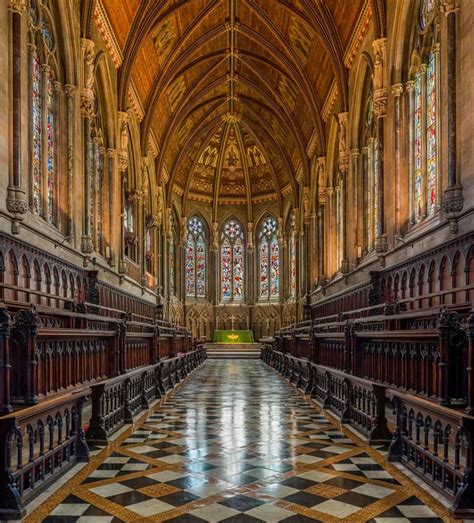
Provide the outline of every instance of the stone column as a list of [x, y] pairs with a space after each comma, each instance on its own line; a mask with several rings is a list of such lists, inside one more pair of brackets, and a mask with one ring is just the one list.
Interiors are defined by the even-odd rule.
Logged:
[[324, 234], [323, 230], [324, 222], [324, 207], [326, 200], [326, 176], [325, 167], [326, 157], [322, 156], [317, 158], [317, 179], [316, 202], [317, 223], [318, 263], [318, 283], [321, 283], [321, 279], [325, 279], [324, 273], [325, 267], [324, 257], [325, 253]]
[[350, 168], [352, 184], [352, 189], [353, 193], [350, 205], [352, 205], [352, 213], [348, 212], [349, 220], [352, 215], [352, 224], [355, 229], [353, 240], [354, 258], [358, 258], [361, 257], [361, 248], [362, 244], [361, 233], [361, 226], [360, 211], [363, 207], [360, 201], [361, 194], [359, 170], [359, 164], [360, 152], [358, 148], [353, 148], [350, 152]]
[[377, 208], [377, 228], [375, 242], [375, 248], [378, 255], [382, 257], [388, 248], [387, 237], [385, 232], [384, 199], [384, 128], [387, 109], [387, 78], [386, 55], [387, 38], [381, 38], [373, 41], [374, 56], [375, 54], [373, 79], [374, 87], [374, 114], [376, 118], [376, 130], [375, 171], [378, 203]]
[[213, 221], [212, 225], [210, 255], [210, 264], [211, 274], [215, 275], [213, 286], [209, 286], [210, 293], [209, 300], [213, 304], [214, 319], [213, 317], [214, 325], [214, 329], [218, 329], [218, 311], [217, 306], [220, 301], [220, 278], [219, 255], [218, 223]]
[[395, 189], [394, 193], [395, 203], [395, 234], [399, 236], [401, 233], [401, 95], [403, 91], [403, 84], [396, 84], [392, 86], [392, 93], [394, 97], [395, 111], [394, 109], [395, 127], [394, 131], [395, 165]]
[[450, 222], [450, 229], [453, 234], [457, 234], [458, 230], [457, 220], [457, 216], [463, 207], [463, 201], [462, 186], [459, 179], [457, 171], [457, 124], [456, 101], [456, 31], [457, 13], [460, 8], [460, 4], [459, 0], [441, 0], [441, 9], [444, 13], [446, 17], [447, 45], [447, 84], [448, 88], [447, 99], [447, 103], [448, 123], [447, 127], [448, 155], [448, 187], [445, 189], [442, 201], [442, 206]]
[[[248, 305], [248, 324], [251, 330], [253, 322], [253, 306], [257, 298], [258, 288], [258, 284], [256, 283], [256, 278], [260, 278], [258, 267], [255, 273], [255, 263], [256, 253], [254, 239], [254, 223], [249, 221], [247, 224], [247, 265], [245, 268], [246, 272], [247, 290], [246, 300]], [[219, 275], [219, 272], [215, 273]]]
[[67, 114], [66, 118], [67, 124], [67, 163], [67, 233], [72, 244], [75, 235], [74, 226], [74, 166], [75, 136], [74, 129], [75, 113], [74, 109], [75, 105], [75, 95], [77, 91], [77, 86], [70, 84], [65, 84], [66, 104], [66, 108]]
[[117, 150], [112, 148], [107, 148], [106, 150], [108, 181], [108, 186], [109, 190], [108, 195], [108, 205], [109, 209], [108, 216], [108, 233], [105, 244], [105, 255], [111, 267], [115, 267], [115, 254], [117, 247], [115, 243], [117, 236], [116, 232], [119, 226], [116, 222], [117, 216], [120, 216], [121, 212], [120, 207], [117, 203], [117, 199], [116, 195], [119, 196], [121, 189], [118, 182], [119, 178], [117, 159]]
[[346, 180], [349, 167], [348, 132], [347, 128], [348, 120], [348, 112], [338, 114], [339, 128], [339, 162], [340, 182], [339, 187], [340, 191], [339, 195], [340, 203], [339, 201], [340, 237], [340, 258], [341, 264], [340, 268], [343, 275], [349, 271], [349, 262], [347, 254], [347, 233], [346, 222], [347, 218], [346, 199], [347, 180]]
[[84, 180], [83, 231], [81, 241], [81, 251], [85, 256], [85, 263], [86, 265], [94, 249], [92, 238], [91, 221], [91, 209], [93, 165], [93, 150], [91, 120], [94, 109], [94, 92], [92, 88], [94, 79], [94, 43], [92, 40], [81, 38], [82, 68], [81, 107], [81, 113], [83, 120], [84, 152]]
[[26, 11], [26, 4], [25, 0], [9, 0], [8, 5], [8, 9], [10, 13], [10, 23], [12, 39], [11, 43], [12, 53], [12, 81], [11, 85], [12, 97], [12, 171], [9, 177], [9, 184], [7, 190], [7, 197], [6, 201], [7, 209], [12, 215], [12, 226], [11, 230], [12, 234], [19, 234], [20, 230], [20, 223], [23, 219], [28, 209], [26, 194], [23, 184], [22, 161], [22, 123], [21, 119], [22, 109], [22, 86], [23, 82], [22, 75], [22, 50], [23, 16]]
[[415, 102], [414, 97], [415, 81], [411, 80], [405, 83], [408, 102], [408, 119], [409, 123], [408, 130], [408, 142], [409, 146], [408, 157], [408, 201], [409, 205], [408, 210], [409, 215], [408, 218], [408, 222], [409, 226], [413, 226], [415, 222], [414, 215], [415, 211], [413, 206], [414, 196], [414, 167], [415, 163], [414, 154], [414, 114]]
[[127, 112], [120, 111], [117, 115], [118, 117], [118, 150], [117, 154], [118, 162], [118, 168], [120, 175], [121, 184], [120, 195], [120, 206], [122, 219], [120, 225], [120, 253], [118, 265], [118, 272], [124, 275], [127, 271], [127, 266], [125, 260], [125, 247], [124, 228], [123, 217], [127, 179], [128, 161], [128, 126], [129, 116]]
[[326, 191], [327, 199], [327, 204], [326, 208], [327, 212], [327, 229], [329, 238], [327, 243], [328, 247], [327, 252], [327, 262], [326, 269], [329, 271], [327, 276], [334, 272], [334, 241], [331, 239], [335, 238], [334, 215], [334, 187], [328, 187]]
[[325, 215], [325, 199], [326, 195], [321, 193], [318, 197], [319, 202], [318, 211], [318, 243], [319, 247], [318, 258], [318, 280], [319, 284], [323, 285], [326, 279], [325, 272], [326, 265], [325, 262], [325, 246], [324, 237]]

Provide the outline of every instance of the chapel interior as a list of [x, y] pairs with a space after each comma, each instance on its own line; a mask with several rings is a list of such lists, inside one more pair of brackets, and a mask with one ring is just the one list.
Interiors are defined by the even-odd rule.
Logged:
[[0, 481], [0, 520], [55, 523], [168, 522], [363, 522], [384, 523], [474, 521], [474, 0], [0, 0]]

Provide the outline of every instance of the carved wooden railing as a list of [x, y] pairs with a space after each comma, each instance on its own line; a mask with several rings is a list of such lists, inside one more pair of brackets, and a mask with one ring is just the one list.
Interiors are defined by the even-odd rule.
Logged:
[[87, 441], [94, 443], [106, 443], [111, 435], [127, 423], [132, 423], [134, 417], [140, 410], [148, 408], [153, 401], [162, 397], [177, 385], [193, 370], [204, 362], [206, 358], [205, 349], [201, 346], [195, 350], [172, 358], [164, 359], [153, 365], [138, 369], [97, 384], [91, 385], [91, 394], [92, 414], [89, 428], [87, 432]]
[[86, 395], [84, 391], [73, 395], [69, 394], [59, 397], [44, 405], [29, 407], [0, 418], [0, 440], [1, 444], [0, 461], [0, 519], [21, 519], [25, 514], [25, 505], [79, 461], [88, 461], [89, 453], [82, 426], [82, 410]]
[[[388, 400], [392, 400], [397, 415], [395, 430], [389, 451], [389, 460], [399, 462], [414, 472], [430, 485], [438, 490], [452, 502], [451, 511], [456, 518], [471, 518], [474, 514], [474, 417], [463, 411], [445, 407], [433, 402], [339, 371], [309, 362], [275, 350], [270, 346], [265, 346], [260, 353], [263, 360], [318, 402], [323, 408], [329, 410], [344, 423], [348, 423], [367, 437], [370, 443], [385, 441], [390, 437], [385, 414]], [[472, 329], [470, 332], [470, 343], [472, 343]]]
[[336, 369], [350, 374], [422, 396], [445, 405], [464, 406], [474, 409], [474, 393], [472, 381], [472, 371], [474, 359], [474, 348], [472, 340], [474, 336], [474, 313], [468, 317], [466, 308], [454, 310], [445, 308], [427, 311], [400, 312], [397, 306], [384, 306], [385, 314], [349, 320], [318, 324], [315, 320], [310, 327], [307, 322], [279, 332], [275, 337], [274, 348], [298, 357], [306, 357], [317, 364]]
[[299, 358], [273, 350], [269, 347], [265, 347], [262, 351], [262, 359], [272, 366], [291, 383], [317, 401], [322, 407], [331, 411], [344, 423], [349, 424], [364, 435], [370, 443], [391, 440], [391, 434], [388, 428], [385, 414], [386, 398], [386, 387], [339, 371], [315, 364], [306, 359]]
[[393, 392], [393, 400], [397, 416], [397, 427], [389, 451], [389, 460], [399, 462], [414, 472], [430, 485], [449, 498], [452, 502], [451, 511], [456, 517], [472, 517], [474, 513], [474, 457], [473, 453], [474, 431], [474, 418], [456, 410], [441, 407], [423, 399]]
[[189, 332], [164, 321], [149, 322], [129, 320], [125, 314], [120, 318], [111, 318], [84, 311], [82, 306], [76, 305], [69, 310], [53, 308], [41, 305], [28, 306], [15, 302], [0, 303], [0, 414], [9, 412], [12, 405], [32, 405], [45, 398], [71, 389], [126, 373], [131, 370], [156, 363], [160, 358], [174, 356], [192, 349], [193, 341]]

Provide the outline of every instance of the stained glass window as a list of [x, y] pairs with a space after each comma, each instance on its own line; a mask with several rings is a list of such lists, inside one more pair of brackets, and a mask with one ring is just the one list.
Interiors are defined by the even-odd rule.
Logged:
[[416, 69], [416, 73], [413, 79], [412, 109], [413, 143], [411, 143], [413, 167], [411, 172], [412, 204], [412, 223], [418, 223], [424, 218], [434, 215], [437, 210], [437, 191], [439, 171], [438, 158], [438, 138], [437, 134], [439, 114], [438, 103], [438, 66], [439, 30], [435, 21], [436, 17], [437, 4], [436, 0], [421, 0], [420, 4], [418, 34], [415, 39], [417, 43], [412, 56], [412, 64]]
[[421, 29], [425, 29], [432, 19], [433, 17], [435, 5], [435, 0], [422, 0], [420, 10], [420, 21]]
[[56, 159], [57, 151], [56, 137], [57, 133], [56, 102], [54, 83], [55, 75], [49, 64], [45, 63], [40, 57], [50, 55], [54, 47], [53, 34], [49, 17], [43, 9], [45, 5], [38, 6], [36, 2], [30, 1], [28, 7], [29, 25], [32, 29], [30, 44], [31, 61], [30, 80], [31, 95], [30, 100], [31, 152], [32, 208], [35, 213], [45, 218], [48, 223], [58, 225], [57, 199], [59, 186], [57, 179]]
[[221, 291], [222, 299], [226, 301], [230, 300], [241, 301], [244, 295], [244, 282], [245, 260], [244, 236], [242, 228], [239, 222], [234, 219], [230, 219], [226, 223], [223, 228], [221, 236]]
[[297, 271], [296, 256], [296, 233], [293, 227], [290, 232], [289, 259], [289, 269], [290, 282], [289, 280], [290, 286], [290, 295], [295, 298], [296, 294], [296, 275]]
[[415, 222], [417, 222], [421, 219], [423, 207], [423, 186], [422, 163], [422, 86], [421, 75], [417, 74], [415, 81], [414, 118], [414, 206]]
[[196, 217], [192, 217], [188, 223], [188, 232], [186, 248], [185, 265], [186, 296], [190, 297], [203, 298], [206, 296], [206, 243], [204, 227], [202, 221]]
[[49, 73], [47, 80], [47, 106], [46, 123], [47, 145], [47, 211], [46, 218], [49, 223], [55, 223], [55, 189], [56, 183], [55, 160], [54, 150], [55, 148], [55, 136], [54, 103], [53, 84], [51, 76]]
[[437, 164], [437, 134], [436, 130], [437, 116], [437, 106], [436, 99], [437, 95], [436, 84], [436, 63], [433, 51], [429, 56], [427, 72], [427, 163], [427, 207], [428, 215], [432, 215], [435, 212], [436, 206]]
[[279, 278], [280, 274], [279, 267], [279, 245], [277, 235], [277, 225], [274, 218], [268, 217], [262, 222], [259, 232], [259, 299], [264, 300], [279, 299]]
[[41, 69], [39, 56], [36, 49], [32, 52], [31, 61], [31, 106], [32, 144], [32, 168], [33, 190], [33, 206], [34, 210], [37, 214], [41, 214], [42, 209], [41, 204], [41, 152], [42, 148], [41, 115]]

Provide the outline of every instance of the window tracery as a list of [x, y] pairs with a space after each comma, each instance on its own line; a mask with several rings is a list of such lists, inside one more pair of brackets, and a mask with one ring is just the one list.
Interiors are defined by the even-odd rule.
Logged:
[[410, 183], [412, 187], [412, 223], [417, 224], [427, 217], [434, 215], [438, 207], [438, 190], [439, 168], [438, 142], [439, 98], [438, 80], [439, 74], [439, 56], [438, 31], [436, 20], [438, 6], [436, 0], [421, 0], [419, 10], [419, 20], [415, 37], [415, 46], [413, 50], [411, 64], [411, 85], [409, 91], [412, 97], [411, 104], [411, 123], [413, 131], [413, 140], [411, 145], [412, 167]]
[[205, 231], [202, 221], [197, 217], [192, 217], [188, 222], [188, 231], [186, 247], [185, 266], [186, 290], [186, 296], [194, 298], [206, 298], [206, 285], [207, 263], [206, 253], [207, 247]]
[[234, 219], [229, 219], [225, 224], [222, 230], [221, 237], [221, 296], [223, 301], [242, 301], [244, 296], [244, 277], [245, 265], [244, 256], [245, 254], [243, 229], [240, 223]]
[[272, 217], [267, 217], [261, 224], [258, 235], [258, 244], [259, 286], [259, 300], [277, 300], [279, 297], [280, 283], [280, 255], [279, 243], [277, 233], [278, 232], [276, 220]]
[[30, 166], [31, 178], [31, 206], [34, 213], [42, 217], [50, 224], [58, 226], [58, 210], [57, 147], [58, 124], [57, 119], [57, 93], [54, 85], [58, 77], [58, 67], [55, 54], [55, 43], [51, 21], [51, 14], [45, 4], [30, 0], [28, 6], [29, 46], [29, 70], [31, 162]]

